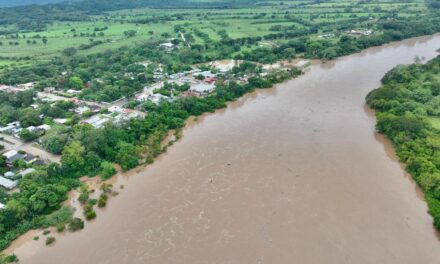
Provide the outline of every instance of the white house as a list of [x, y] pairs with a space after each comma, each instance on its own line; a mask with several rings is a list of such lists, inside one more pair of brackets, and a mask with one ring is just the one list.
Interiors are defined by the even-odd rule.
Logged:
[[15, 150], [10, 150], [8, 151], [4, 153], [3, 152], [3, 156], [7, 159], [9, 159], [19, 153]]
[[0, 127], [0, 133], [18, 133], [21, 128], [19, 121], [17, 121], [7, 124], [8, 125], [4, 127]]
[[9, 171], [5, 173], [4, 176], [4, 177], [9, 178], [11, 178], [16, 175], [12, 172], [10, 171]]
[[9, 190], [11, 190], [17, 186], [17, 182], [13, 181], [10, 180], [0, 176], [0, 186], [1, 186]]
[[199, 83], [200, 84], [192, 85], [190, 88], [191, 91], [194, 91], [200, 93], [207, 93], [212, 92], [215, 88], [215, 84]]
[[119, 113], [117, 114], [123, 113], [124, 110], [122, 110], [124, 109], [118, 106], [112, 106], [108, 108], [108, 111], [111, 113]]
[[5, 206], [5, 205], [1, 203], [0, 204], [0, 210], [6, 207]]
[[66, 118], [56, 118], [52, 120], [54, 121], [54, 122], [58, 124], [64, 124], [69, 120]]
[[90, 111], [90, 108], [87, 106], [80, 106], [75, 109], [75, 113], [82, 115], [83, 114], [86, 112]]
[[23, 177], [27, 175], [36, 171], [34, 168], [28, 168], [23, 171], [18, 174], [21, 175]]

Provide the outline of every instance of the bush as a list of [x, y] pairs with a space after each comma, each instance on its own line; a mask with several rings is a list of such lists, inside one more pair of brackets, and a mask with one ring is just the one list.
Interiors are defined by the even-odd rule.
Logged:
[[98, 204], [97, 204], [99, 208], [102, 208], [106, 206], [107, 200], [108, 198], [106, 194], [101, 194], [98, 200]]
[[59, 224], [64, 224], [68, 222], [72, 219], [73, 213], [73, 208], [66, 206], [65, 206], [49, 215], [45, 216], [42, 221], [42, 226], [46, 228], [50, 226], [55, 226]]
[[111, 178], [112, 176], [116, 174], [116, 170], [113, 165], [109, 162], [102, 162], [100, 166], [101, 168], [100, 175], [102, 180], [106, 180]]
[[51, 236], [50, 236], [48, 237], [47, 237], [46, 241], [46, 245], [50, 245], [54, 243], [56, 241], [55, 237]]
[[96, 217], [96, 212], [92, 209], [93, 210], [89, 210], [85, 211], [85, 214], [86, 220], [90, 221], [91, 220], [95, 219]]
[[68, 230], [72, 232], [79, 231], [77, 230], [82, 230], [84, 227], [84, 221], [82, 219], [78, 218], [73, 218], [68, 224]]
[[61, 223], [56, 226], [57, 232], [64, 232], [65, 228], [65, 224], [63, 223]]

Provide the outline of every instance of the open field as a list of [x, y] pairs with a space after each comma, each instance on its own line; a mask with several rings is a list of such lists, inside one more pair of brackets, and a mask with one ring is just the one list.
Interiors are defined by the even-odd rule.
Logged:
[[[341, 1], [317, 3], [313, 1], [260, 2], [255, 7], [249, 8], [225, 9], [174, 9], [160, 10], [148, 8], [108, 12], [103, 15], [91, 16], [88, 21], [74, 22], [54, 22], [41, 32], [20, 32], [12, 26], [4, 26], [0, 31], [9, 32], [18, 31], [13, 34], [0, 34], [0, 66], [13, 64], [20, 65], [36, 60], [46, 60], [54, 56], [60, 56], [63, 50], [70, 47], [79, 48], [79, 53], [88, 54], [124, 46], [131, 46], [135, 43], [139, 43], [155, 41], [165, 41], [171, 38], [180, 38], [178, 31], [188, 34], [190, 43], [204, 45], [212, 41], [219, 41], [223, 30], [231, 39], [254, 37], [262, 37], [292, 29], [299, 30], [309, 30], [306, 36], [316, 37], [323, 32], [337, 34], [346, 29], [340, 26], [353, 20], [352, 28], [374, 28], [374, 22], [383, 16], [392, 17], [406, 17], [421, 16], [427, 11], [424, 1], [417, 0], [412, 2], [396, 1], [381, 1], [364, 3], [356, 1]], [[135, 31], [135, 35], [127, 38], [126, 31]], [[88, 45], [93, 42], [100, 42], [95, 45]], [[48, 39], [45, 44], [42, 39]], [[274, 40], [275, 43], [283, 40]]]

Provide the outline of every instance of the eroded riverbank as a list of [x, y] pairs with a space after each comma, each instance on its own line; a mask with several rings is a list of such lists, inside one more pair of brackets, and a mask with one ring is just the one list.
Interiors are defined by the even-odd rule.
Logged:
[[252, 93], [223, 109], [189, 124], [183, 132], [183, 138], [150, 166], [121, 179], [126, 186], [118, 197], [112, 200], [96, 221], [88, 224], [85, 230], [59, 238], [53, 247], [45, 247], [30, 240], [14, 250], [23, 263], [304, 263], [437, 263], [440, 258], [440, 243], [432, 226], [425, 203], [417, 195], [415, 184], [405, 174], [390, 148], [389, 144], [377, 139], [374, 130], [375, 119], [365, 110], [364, 96], [378, 85], [383, 74], [397, 64], [412, 62], [415, 55], [431, 59], [440, 45], [440, 36], [413, 39], [369, 50], [320, 65], [314, 65], [307, 74], [269, 90]]

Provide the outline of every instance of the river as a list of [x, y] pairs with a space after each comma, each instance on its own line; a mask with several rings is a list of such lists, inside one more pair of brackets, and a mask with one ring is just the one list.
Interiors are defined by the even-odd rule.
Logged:
[[412, 63], [415, 56], [432, 59], [440, 45], [440, 35], [407, 40], [376, 48], [320, 65], [313, 65], [305, 75], [267, 90], [254, 92], [231, 104], [225, 109], [204, 116], [189, 124], [183, 131], [183, 138], [172, 147], [153, 164], [117, 179], [126, 185], [118, 197], [111, 199], [107, 208], [99, 211], [97, 220], [86, 225], [86, 229], [75, 234], [58, 235], [54, 246], [46, 247], [43, 240], [26, 242], [14, 248], [22, 263], [109, 263], [180, 263], [184, 264], [219, 263], [238, 264], [317, 263], [372, 263], [424, 263], [440, 264], [440, 242], [420, 191], [398, 162], [388, 141], [376, 134], [374, 114], [366, 107], [364, 98], [369, 91], [379, 86], [381, 77], [395, 65]]

